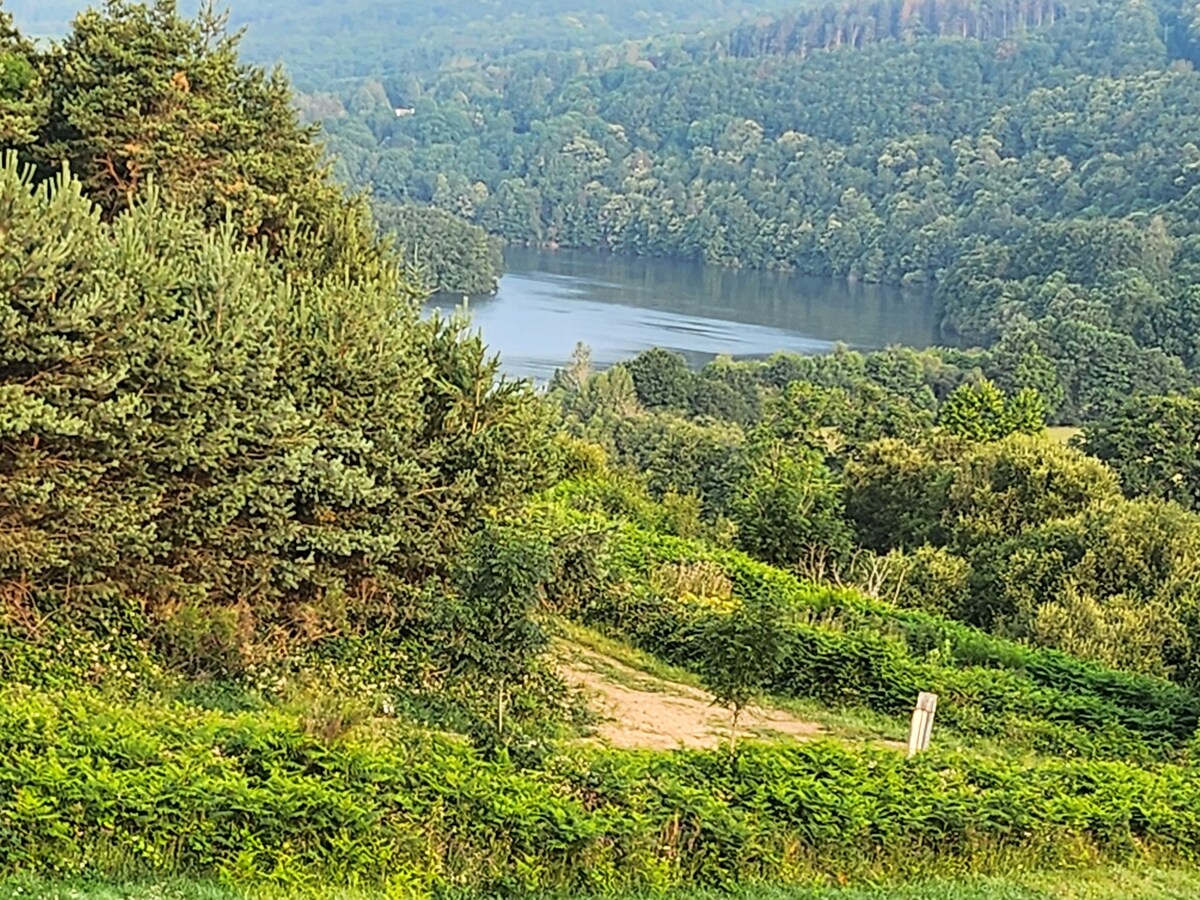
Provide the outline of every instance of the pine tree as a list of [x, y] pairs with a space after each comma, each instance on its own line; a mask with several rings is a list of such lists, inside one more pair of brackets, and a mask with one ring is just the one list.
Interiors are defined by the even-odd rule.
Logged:
[[89, 9], [77, 16], [71, 33], [61, 44], [34, 58], [50, 101], [48, 115], [22, 157], [36, 164], [40, 178], [51, 177], [67, 164], [109, 220], [130, 206], [154, 183], [173, 203], [191, 210], [211, 228], [231, 220], [240, 234], [294, 265], [315, 266], [318, 275], [355, 265], [380, 266], [380, 253], [362, 199], [347, 197], [330, 176], [313, 128], [300, 125], [286, 77], [239, 62], [239, 33], [229, 34], [210, 0], [195, 21], [179, 16], [175, 0], [156, 0], [151, 5], [111, 0], [101, 10]]
[[46, 114], [47, 101], [34, 64], [34, 48], [14, 28], [12, 18], [0, 7], [0, 150], [13, 147], [23, 147], [29, 144]]
[[[36, 620], [55, 607], [83, 616], [118, 601], [144, 609], [163, 650], [200, 656], [177, 661], [190, 670], [238, 665], [250, 653], [403, 619], [416, 586], [431, 578], [450, 584], [456, 555], [489, 515], [521, 501], [543, 479], [549, 447], [544, 413], [528, 385], [501, 380], [497, 362], [458, 319], [423, 319], [399, 257], [379, 239], [361, 200], [347, 196], [328, 178], [311, 132], [298, 126], [285, 80], [239, 64], [235, 43], [209, 9], [196, 23], [180, 19], [168, 0], [147, 7], [114, 0], [102, 12], [84, 12], [62, 46], [30, 58], [51, 99], [35, 143], [6, 152], [0, 176], [0, 587]], [[28, 49], [3, 23], [0, 45]]]

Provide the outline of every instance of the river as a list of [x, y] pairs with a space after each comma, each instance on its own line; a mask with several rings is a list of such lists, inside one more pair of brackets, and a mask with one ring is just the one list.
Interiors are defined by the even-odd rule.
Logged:
[[[923, 347], [938, 343], [938, 309], [928, 292], [777, 273], [732, 270], [695, 263], [584, 252], [508, 248], [505, 273], [494, 296], [468, 300], [467, 309], [491, 349], [500, 354], [505, 373], [543, 381], [570, 358], [577, 341], [589, 345], [595, 367], [602, 368], [656, 346], [678, 351], [697, 366], [723, 353], [737, 358], [764, 357], [778, 351], [815, 353], [831, 351], [839, 342], [863, 350], [894, 344]], [[461, 298], [439, 297], [430, 304], [445, 311], [462, 304]]]

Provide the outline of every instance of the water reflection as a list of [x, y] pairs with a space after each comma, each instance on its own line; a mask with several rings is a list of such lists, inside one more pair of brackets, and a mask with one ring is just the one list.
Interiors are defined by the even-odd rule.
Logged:
[[[737, 271], [684, 262], [563, 251], [553, 252], [514, 248], [506, 253], [507, 273], [496, 296], [469, 301], [472, 319], [510, 374], [544, 379], [567, 360], [578, 340], [590, 345], [596, 365], [603, 367], [654, 346], [677, 350], [698, 366], [720, 354], [744, 357], [765, 356], [777, 351], [825, 352], [840, 342], [863, 349], [898, 343], [922, 348], [937, 342], [937, 310], [928, 292], [774, 273]], [[432, 305], [452, 309], [460, 298], [441, 298]]]

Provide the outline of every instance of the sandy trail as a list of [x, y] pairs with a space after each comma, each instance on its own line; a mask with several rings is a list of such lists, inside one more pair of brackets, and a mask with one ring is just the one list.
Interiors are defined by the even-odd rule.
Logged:
[[[729, 737], [729, 712], [713, 705], [711, 695], [694, 687], [660, 679], [592, 650], [572, 644], [560, 648], [560, 673], [568, 683], [582, 691], [600, 720], [596, 726], [597, 738], [613, 746], [630, 749], [712, 748]], [[739, 724], [740, 734], [811, 739], [825, 734], [820, 725], [797, 718], [783, 711], [753, 708], [744, 713]]]

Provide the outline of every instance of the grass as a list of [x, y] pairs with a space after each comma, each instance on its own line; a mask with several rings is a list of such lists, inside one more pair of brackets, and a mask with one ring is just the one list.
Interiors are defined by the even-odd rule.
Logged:
[[1030, 884], [1041, 885], [1048, 895], [1058, 900], [1111, 900], [1116, 897], [1131, 900], [1194, 900], [1200, 896], [1200, 871], [1150, 869], [1121, 869], [1076, 873], [1069, 876], [1043, 876], [1042, 880], [1033, 879]]
[[16, 879], [0, 882], [0, 899], [5, 900], [240, 900], [244, 895], [219, 885], [177, 880], [122, 884], [98, 884], [86, 882], [54, 883], [29, 879]]
[[1051, 426], [1046, 429], [1047, 436], [1053, 441], [1061, 444], [1066, 445], [1076, 436], [1082, 434], [1082, 429], [1076, 427], [1064, 426]]
[[[563, 651], [569, 653], [571, 644], [637, 671], [635, 673], [605, 665], [602, 659], [590, 658], [585, 661], [587, 667], [616, 683], [635, 690], [670, 693], [670, 685], [681, 685], [704, 690], [703, 680], [693, 672], [670, 665], [649, 654], [609, 638], [599, 632], [562, 619], [555, 627], [565, 644]], [[770, 696], [764, 699], [763, 706], [784, 711], [800, 720], [812, 722], [824, 729], [824, 738], [855, 744], [873, 742], [895, 745], [907, 745], [909, 724], [908, 717], [887, 715], [865, 708], [831, 708], [811, 699]], [[1009, 755], [1010, 751], [1000, 741], [964, 736], [952, 730], [935, 727], [935, 739], [941, 746], [993, 755]], [[772, 735], [765, 731], [760, 737], [770, 739]]]
[[829, 738], [854, 743], [869, 741], [907, 744], [909, 723], [905, 720], [863, 708], [832, 709], [813, 699], [770, 697], [766, 704], [787, 712], [798, 718], [816, 723], [826, 731]]
[[[700, 892], [672, 895], [671, 900], [772, 900], [1048, 900], [1046, 894], [1004, 882], [981, 880], [970, 884], [941, 882], [902, 887], [822, 889], [753, 888], [734, 893]], [[650, 896], [621, 898], [621, 900], [654, 900]]]
[[[1200, 871], [1116, 868], [1091, 871], [1025, 875], [1015, 880], [995, 879], [969, 879], [961, 882], [938, 881], [900, 887], [814, 888], [747, 888], [723, 891], [682, 891], [669, 894], [624, 895], [611, 900], [1115, 900], [1192, 900], [1200, 896]], [[125, 884], [59, 883], [20, 879], [0, 882], [0, 900], [210, 900], [391, 900], [402, 895], [351, 889], [313, 887], [302, 891], [279, 888], [237, 889], [210, 883], [175, 880]]]
[[[556, 624], [556, 630], [566, 641], [606, 657], [657, 680], [703, 689], [703, 682], [695, 673], [665, 663], [649, 654], [609, 638], [596, 631], [565, 620], [559, 620]], [[636, 684], [625, 685], [646, 691], [646, 686], [640, 681]], [[616, 675], [616, 669], [605, 673]]]
[[[826, 731], [824, 737], [850, 744], [868, 742], [902, 748], [907, 746], [910, 721], [908, 716], [891, 716], [865, 708], [830, 708], [813, 699], [799, 698], [769, 697], [766, 705], [780, 709], [798, 718], [818, 724]], [[934, 748], [975, 754], [993, 758], [1022, 759], [1032, 764], [1045, 756], [1032, 750], [1012, 748], [1001, 738], [964, 734], [952, 728], [940, 724], [935, 720], [932, 742]], [[1195, 900], [1200, 900], [1200, 893], [1196, 893]]]

